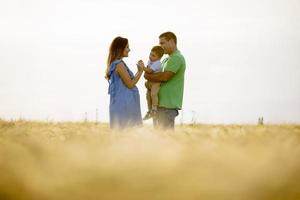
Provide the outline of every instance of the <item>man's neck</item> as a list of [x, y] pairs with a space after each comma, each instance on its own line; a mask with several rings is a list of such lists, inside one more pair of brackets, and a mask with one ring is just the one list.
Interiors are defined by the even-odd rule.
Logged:
[[177, 47], [173, 49], [169, 54], [170, 55], [177, 51]]

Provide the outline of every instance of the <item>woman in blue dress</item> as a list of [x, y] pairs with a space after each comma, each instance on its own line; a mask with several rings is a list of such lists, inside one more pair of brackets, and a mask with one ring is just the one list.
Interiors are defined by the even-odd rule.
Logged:
[[137, 65], [138, 72], [134, 75], [123, 60], [124, 57], [128, 57], [129, 49], [128, 39], [120, 37], [116, 37], [112, 42], [109, 49], [109, 53], [107, 63], [106, 78], [109, 83], [109, 87], [108, 92], [110, 96], [109, 115], [111, 128], [123, 128], [130, 127], [142, 124], [141, 110], [140, 105], [140, 98], [138, 89], [136, 86], [136, 84], [139, 80], [143, 72], [143, 68]]

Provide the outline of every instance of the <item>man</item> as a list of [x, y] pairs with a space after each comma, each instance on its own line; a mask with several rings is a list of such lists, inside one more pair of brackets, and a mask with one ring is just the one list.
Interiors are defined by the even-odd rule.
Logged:
[[164, 32], [159, 37], [159, 42], [160, 46], [164, 49], [164, 53], [170, 55], [162, 61], [162, 70], [161, 72], [149, 74], [150, 73], [145, 73], [144, 78], [150, 81], [157, 82], [161, 82], [161, 87], [159, 93], [159, 105], [157, 115], [154, 120], [154, 126], [163, 128], [174, 129], [175, 121], [175, 117], [178, 116], [178, 112], [182, 107], [183, 96], [184, 86], [184, 75], [186, 66], [184, 57], [181, 53], [177, 48], [177, 38], [175, 34], [171, 32]]

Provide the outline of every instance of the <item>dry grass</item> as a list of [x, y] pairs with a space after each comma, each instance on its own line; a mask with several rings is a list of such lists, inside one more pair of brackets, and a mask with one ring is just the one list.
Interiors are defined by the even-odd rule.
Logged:
[[45, 200], [50, 199], [58, 200], [97, 199], [137, 200], [150, 199], [175, 200], [179, 199], [188, 200], [198, 199], [211, 200], [219, 199], [238, 200], [290, 200], [300, 199], [300, 125], [266, 125], [262, 126], [248, 125], [205, 125], [177, 127], [175, 132], [156, 131], [150, 127], [146, 127], [118, 132], [111, 131], [106, 124], [80, 123], [51, 123], [16, 121], [12, 122], [0, 121], [0, 200], [23, 199]]

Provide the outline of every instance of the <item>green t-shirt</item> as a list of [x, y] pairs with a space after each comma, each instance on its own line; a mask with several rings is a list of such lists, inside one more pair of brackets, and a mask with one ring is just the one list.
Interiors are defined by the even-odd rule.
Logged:
[[161, 84], [161, 87], [159, 93], [159, 106], [162, 107], [174, 109], [181, 109], [182, 107], [183, 96], [184, 86], [184, 75], [186, 66], [185, 61], [185, 60], [182, 54], [178, 50], [173, 53], [167, 58], [162, 61], [162, 72], [166, 71], [170, 71], [176, 74], [169, 80], [166, 82]]

